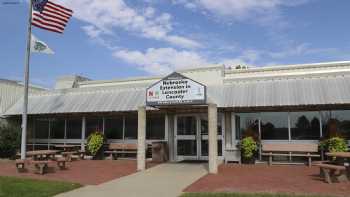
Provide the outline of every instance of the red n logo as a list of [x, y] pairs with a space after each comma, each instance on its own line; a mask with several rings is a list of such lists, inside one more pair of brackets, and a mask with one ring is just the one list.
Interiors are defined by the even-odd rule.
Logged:
[[148, 96], [153, 96], [153, 91], [149, 91], [148, 94]]

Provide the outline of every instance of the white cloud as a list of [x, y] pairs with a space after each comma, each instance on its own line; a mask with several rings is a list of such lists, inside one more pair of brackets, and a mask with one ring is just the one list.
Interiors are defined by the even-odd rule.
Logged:
[[235, 58], [221, 58], [217, 60], [209, 59], [199, 53], [194, 51], [182, 50], [178, 50], [171, 48], [149, 48], [145, 52], [134, 50], [136, 51], [124, 50], [118, 50], [113, 53], [113, 56], [130, 64], [141, 70], [143, 70], [151, 74], [166, 74], [171, 72], [175, 70], [207, 66], [212, 65], [221, 65], [230, 66], [234, 67], [238, 65], [254, 65], [256, 61], [260, 60], [260, 52], [253, 50], [247, 50], [242, 52], [242, 54]]
[[192, 67], [190, 68], [203, 66], [211, 64], [204, 57], [195, 52], [184, 50], [178, 50], [171, 48], [160, 48], [156, 49], [154, 48], [150, 48], [145, 51], [147, 52], [124, 50], [119, 50], [114, 53], [113, 56], [122, 60], [128, 63], [136, 66], [140, 69], [152, 74], [165, 74], [170, 72], [174, 70], [182, 69]]
[[267, 55], [274, 59], [280, 59], [284, 58], [297, 56], [312, 55], [318, 54], [318, 55], [322, 54], [326, 56], [327, 56], [330, 54], [334, 55], [339, 52], [336, 48], [319, 48], [311, 47], [313, 46], [309, 43], [301, 43], [301, 44], [289, 46], [286, 50], [282, 50], [277, 52], [271, 51], [272, 52], [267, 52]]
[[153, 17], [155, 13], [155, 9], [152, 7], [147, 7], [144, 12], [145, 17], [152, 18]]
[[234, 57], [219, 57], [213, 58], [213, 56], [209, 57], [203, 53], [197, 51], [183, 50], [179, 50], [172, 48], [148, 48], [145, 52], [136, 50], [115, 50], [113, 56], [136, 67], [136, 68], [152, 74], [166, 74], [174, 70], [201, 67], [211, 65], [224, 65], [228, 67], [235, 67], [238, 65], [246, 65], [251, 67], [258, 66], [264, 66], [280, 64], [284, 60], [293, 57], [298, 57], [310, 55], [314, 56], [316, 55], [329, 56], [334, 57], [339, 51], [333, 48], [316, 48], [307, 43], [291, 46], [283, 50], [277, 51], [246, 49], [240, 49], [241, 52]]
[[102, 31], [94, 26], [90, 25], [86, 26], [83, 26], [82, 28], [86, 33], [89, 37], [94, 38], [100, 37], [99, 36], [102, 32]]
[[[160, 41], [164, 41], [181, 47], [192, 48], [201, 47], [200, 43], [192, 39], [179, 35], [174, 34], [171, 19], [171, 15], [167, 13], [163, 13], [156, 15], [155, 9], [151, 7], [148, 7], [143, 11], [135, 9], [129, 6], [122, 0], [67, 0], [59, 0], [60, 3], [74, 10], [73, 16], [80, 20], [89, 23], [90, 29], [85, 29], [88, 35], [96, 36], [97, 31], [99, 36], [102, 34], [113, 34], [113, 28], [120, 28], [145, 38], [154, 39]], [[174, 41], [175, 39], [180, 40], [180, 42]]]
[[278, 11], [279, 8], [283, 7], [287, 7], [296, 6], [305, 3], [310, 0], [295, 0], [291, 1], [287, 0], [171, 0], [175, 4], [181, 4], [185, 7], [194, 10], [201, 9], [207, 11], [216, 16], [219, 16], [228, 20], [236, 20], [240, 21], [253, 19], [257, 22], [262, 23], [271, 22], [271, 20], [275, 20], [280, 18]]

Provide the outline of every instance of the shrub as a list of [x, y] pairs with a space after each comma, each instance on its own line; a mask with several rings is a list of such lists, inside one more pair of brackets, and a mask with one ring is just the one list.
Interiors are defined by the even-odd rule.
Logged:
[[331, 152], [346, 152], [348, 148], [347, 149], [347, 144], [346, 140], [340, 137], [332, 137], [332, 138], [324, 140], [320, 142], [320, 147], [324, 150]]
[[245, 158], [251, 158], [255, 155], [254, 154], [258, 149], [258, 147], [256, 141], [252, 138], [254, 137], [246, 137], [244, 138], [243, 138], [241, 142], [242, 156]]
[[19, 126], [18, 126], [7, 124], [3, 125], [0, 125], [0, 158], [14, 158], [18, 149], [20, 148], [21, 138], [21, 130]]
[[333, 137], [328, 140], [328, 150], [331, 152], [346, 152], [347, 150], [347, 144], [345, 139], [338, 137]]
[[92, 156], [95, 156], [103, 145], [104, 141], [104, 137], [102, 133], [100, 132], [95, 132], [91, 134], [90, 135], [87, 140], [87, 148], [89, 152]]

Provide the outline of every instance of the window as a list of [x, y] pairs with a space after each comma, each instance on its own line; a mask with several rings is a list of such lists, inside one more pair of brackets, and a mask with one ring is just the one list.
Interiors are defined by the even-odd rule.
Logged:
[[146, 139], [148, 139], [153, 140], [153, 139], [157, 140], [161, 140], [165, 139], [165, 117], [163, 116], [153, 116], [155, 117], [151, 117], [147, 118]]
[[49, 124], [50, 126], [49, 120], [45, 119], [37, 119], [35, 122], [35, 138], [40, 139], [48, 139], [49, 135]]
[[350, 139], [350, 110], [338, 110], [336, 111], [325, 111], [321, 113], [322, 117], [322, 122], [323, 134], [325, 137], [336, 136], [334, 135], [339, 135], [347, 139]]
[[350, 110], [343, 110], [341, 111], [333, 111], [334, 118], [337, 122], [338, 123], [337, 126], [338, 132], [339, 132], [341, 136], [345, 137], [345, 138], [350, 140]]
[[[208, 122], [207, 117], [201, 117], [200, 120], [200, 127], [201, 135], [208, 135]], [[222, 120], [223, 116], [220, 114], [218, 114], [217, 121], [217, 131], [218, 135], [222, 135], [223, 128], [222, 125]]]
[[264, 140], [288, 140], [289, 138], [288, 123], [288, 113], [286, 112], [267, 112], [265, 113], [261, 113], [261, 138]]
[[50, 132], [50, 138], [55, 139], [64, 139], [65, 125], [65, 120], [63, 119], [52, 119], [50, 122], [51, 129]]
[[218, 135], [222, 135], [223, 129], [222, 121], [224, 117], [221, 113], [218, 113], [217, 122], [217, 129]]
[[320, 137], [320, 127], [319, 112], [292, 112], [291, 111], [290, 116], [291, 136], [292, 140], [318, 140]]
[[137, 116], [126, 116], [125, 119], [125, 139], [137, 139], [137, 135], [138, 123]]
[[259, 137], [259, 115], [261, 114], [255, 113], [239, 113], [241, 114], [237, 114], [235, 118], [236, 120], [236, 139], [241, 139], [246, 135], [252, 136]]
[[119, 117], [109, 117], [105, 119], [105, 128], [104, 132], [107, 139], [123, 139], [123, 117], [121, 116]]
[[67, 126], [66, 131], [67, 139], [81, 139], [82, 125], [82, 120], [81, 118], [77, 118], [75, 119], [67, 119]]
[[85, 137], [88, 138], [88, 136], [92, 133], [97, 131], [102, 132], [103, 130], [103, 119], [101, 118], [87, 118], [86, 121], [86, 130]]
[[[35, 126], [34, 127], [35, 120], [33, 119], [28, 119], [28, 123], [27, 134], [27, 139], [31, 139], [35, 138], [34, 130]], [[21, 124], [20, 122], [16, 122], [16, 124], [20, 125]]]
[[177, 119], [177, 129], [178, 135], [196, 135], [196, 117], [194, 116], [179, 116]]

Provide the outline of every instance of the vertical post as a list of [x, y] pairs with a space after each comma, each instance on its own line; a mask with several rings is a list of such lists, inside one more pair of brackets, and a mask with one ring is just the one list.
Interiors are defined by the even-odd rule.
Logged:
[[46, 142], [48, 142], [47, 147], [48, 145], [48, 150], [50, 150], [51, 135], [51, 119], [47, 120], [49, 121], [48, 137], [48, 141]]
[[122, 134], [123, 132], [122, 140], [124, 143], [125, 139], [125, 121], [126, 123], [125, 119], [125, 115], [123, 115], [123, 127]]
[[216, 174], [218, 171], [217, 163], [218, 155], [218, 151], [217, 132], [217, 105], [215, 104], [211, 104], [211, 102], [208, 106], [208, 129], [209, 137], [208, 135], [209, 147], [209, 173]]
[[104, 136], [105, 134], [105, 117], [103, 117], [102, 122], [102, 132]]
[[82, 120], [82, 126], [81, 141], [81, 151], [85, 151], [85, 141], [84, 143], [85, 139], [86, 125], [86, 117], [83, 117]]
[[258, 122], [259, 137], [260, 144], [259, 147], [259, 159], [261, 162], [262, 158], [262, 141], [261, 126], [261, 117], [259, 117]]
[[138, 140], [137, 159], [137, 169], [138, 171], [142, 171], [146, 169], [146, 162], [145, 153], [146, 145], [145, 141], [146, 133], [146, 110], [145, 106], [142, 106], [138, 108]]
[[21, 159], [25, 159], [26, 155], [26, 147], [27, 127], [27, 120], [28, 100], [28, 96], [29, 76], [29, 67], [30, 57], [31, 39], [31, 35], [32, 7], [32, 0], [29, 0], [29, 10], [27, 35], [27, 39], [26, 54], [25, 58], [24, 75], [24, 99], [23, 106], [22, 123], [22, 127], [21, 146]]
[[64, 145], [66, 145], [67, 137], [67, 120], [65, 117], [64, 122], [65, 125], [64, 130]]

